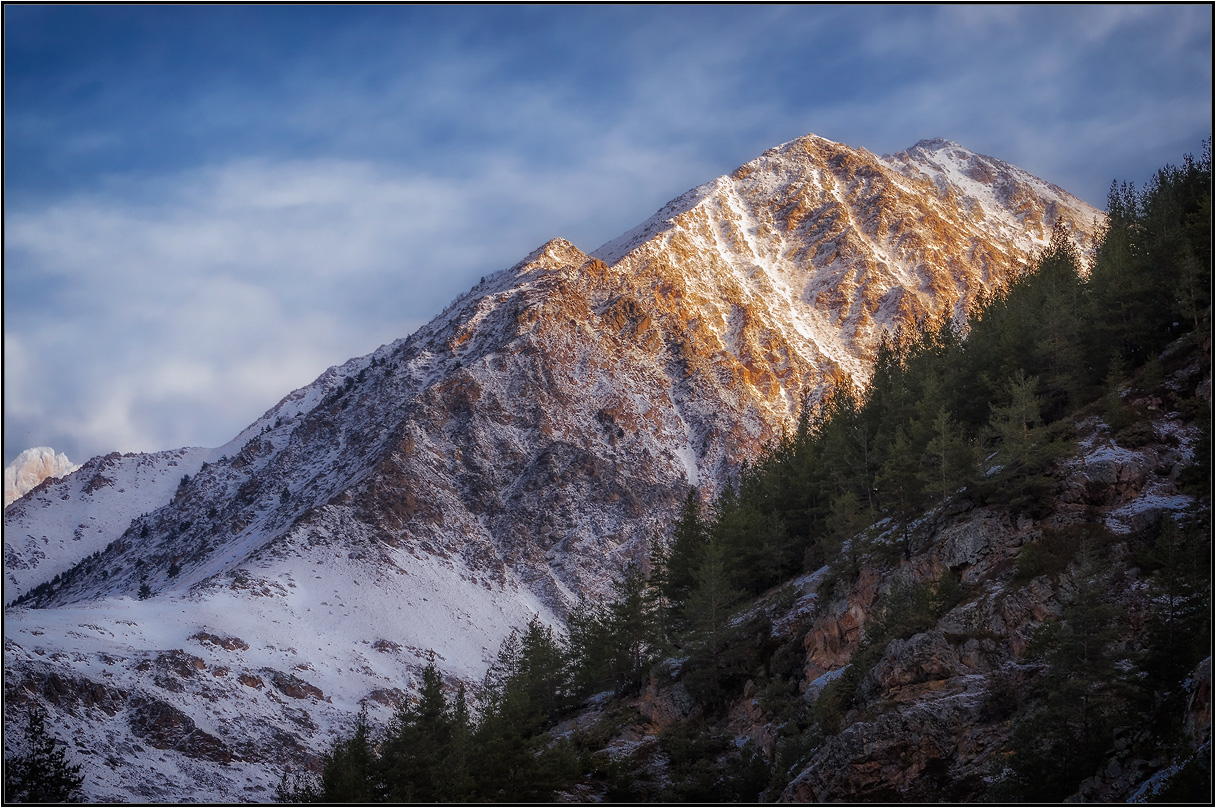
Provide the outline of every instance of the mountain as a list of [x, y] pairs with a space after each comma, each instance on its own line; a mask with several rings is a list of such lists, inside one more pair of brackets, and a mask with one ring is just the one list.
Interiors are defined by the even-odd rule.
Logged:
[[191, 448], [147, 454], [111, 454], [93, 458], [82, 465], [73, 465], [61, 478], [49, 477], [5, 510], [4, 589], [9, 601], [26, 593], [30, 588], [66, 572], [83, 558], [98, 552], [130, 526], [133, 517], [155, 510], [170, 498], [183, 476], [196, 473], [205, 460], [220, 455], [218, 450]]
[[58, 484], [35, 491], [5, 511], [6, 599], [5, 627], [6, 715], [33, 701], [53, 707], [48, 725], [73, 735], [93, 800], [266, 800], [281, 768], [315, 754], [366, 705], [377, 721], [413, 689], [430, 651], [450, 681], [478, 682], [504, 637], [535, 615], [555, 625], [580, 601], [605, 595], [611, 577], [647, 553], [692, 484], [711, 497], [762, 447], [794, 425], [798, 412], [839, 386], [864, 387], [882, 338], [953, 320], [960, 323], [975, 300], [1007, 286], [1059, 226], [1085, 254], [1104, 216], [1076, 198], [1012, 166], [937, 139], [885, 157], [808, 135], [770, 150], [732, 173], [685, 193], [633, 230], [588, 254], [556, 238], [510, 268], [490, 275], [415, 334], [330, 370], [277, 404], [223, 448], [95, 459]]
[[62, 477], [79, 468], [79, 464], [73, 464], [64, 453], [57, 453], [51, 447], [36, 447], [22, 452], [4, 469], [4, 504], [5, 508], [41, 483], [44, 479]]

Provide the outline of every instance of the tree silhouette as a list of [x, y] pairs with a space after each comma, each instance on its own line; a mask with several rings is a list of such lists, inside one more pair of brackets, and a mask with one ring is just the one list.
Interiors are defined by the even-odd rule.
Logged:
[[4, 802], [57, 803], [78, 801], [83, 784], [79, 765], [71, 764], [66, 756], [64, 744], [48, 732], [45, 726], [45, 717], [40, 709], [34, 708], [28, 714], [26, 735], [17, 745], [20, 751], [15, 757], [5, 759], [4, 778]]

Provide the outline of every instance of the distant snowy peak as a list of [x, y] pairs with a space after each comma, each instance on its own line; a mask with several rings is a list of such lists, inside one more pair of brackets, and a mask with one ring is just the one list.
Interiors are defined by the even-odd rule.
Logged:
[[71, 462], [65, 454], [56, 452], [52, 447], [37, 447], [23, 451], [4, 469], [4, 504], [5, 508], [41, 483], [45, 479], [62, 477], [76, 470], [80, 466]]

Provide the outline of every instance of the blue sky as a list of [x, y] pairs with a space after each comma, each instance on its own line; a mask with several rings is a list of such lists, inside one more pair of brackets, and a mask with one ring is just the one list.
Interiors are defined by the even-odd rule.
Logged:
[[79, 462], [97, 453], [220, 445], [289, 392], [333, 365], [412, 332], [485, 274], [510, 265], [551, 237], [562, 236], [589, 251], [644, 220], [673, 196], [731, 170], [772, 146], [810, 132], [882, 155], [937, 135], [1023, 167], [1102, 208], [1112, 179], [1143, 183], [1162, 165], [1198, 151], [1212, 128], [1212, 9], [1211, 5], [763, 6], [14, 6], [4, 6], [4, 461], [33, 445], [51, 445]]

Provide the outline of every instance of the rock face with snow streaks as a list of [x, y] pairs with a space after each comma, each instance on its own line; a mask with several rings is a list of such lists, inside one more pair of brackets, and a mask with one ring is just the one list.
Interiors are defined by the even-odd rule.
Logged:
[[[413, 335], [336, 368], [291, 394], [224, 447], [176, 457], [175, 477], [160, 475], [153, 504], [112, 496], [101, 519], [90, 499], [118, 492], [95, 462], [65, 480], [61, 499], [28, 497], [5, 514], [6, 575], [37, 609], [7, 610], [5, 663], [15, 687], [32, 677], [90, 678], [97, 664], [127, 696], [124, 709], [163, 702], [190, 720], [211, 767], [170, 745], [155, 764], [136, 756], [97, 771], [99, 795], [136, 794], [131, 783], [159, 783], [157, 797], [172, 796], [176, 777], [219, 799], [257, 798], [278, 773], [251, 774], [265, 751], [242, 751], [232, 715], [253, 715], [313, 754], [364, 705], [387, 710], [373, 694], [402, 693], [432, 648], [445, 674], [476, 682], [505, 634], [535, 613], [554, 622], [582, 598], [603, 594], [614, 574], [644, 554], [691, 483], [712, 494], [761, 446], [792, 424], [800, 408], [840, 385], [864, 386], [881, 335], [963, 316], [977, 296], [1005, 286], [1062, 221], [1084, 252], [1102, 214], [1061, 191], [1005, 164], [936, 140], [888, 158], [809, 136], [779, 146], [733, 172], [677, 198], [644, 224], [590, 254], [555, 238], [509, 269], [490, 276]], [[58, 552], [54, 583], [8, 560], [32, 556], [19, 542], [53, 541], [48, 525], [101, 521], [87, 544]], [[158, 679], [144, 665], [186, 646], [204, 663], [196, 676]], [[297, 677], [325, 698], [310, 697], [305, 722], [267, 670]], [[87, 734], [93, 712], [53, 715], [51, 724]], [[203, 636], [242, 636], [246, 650], [199, 643]]]

